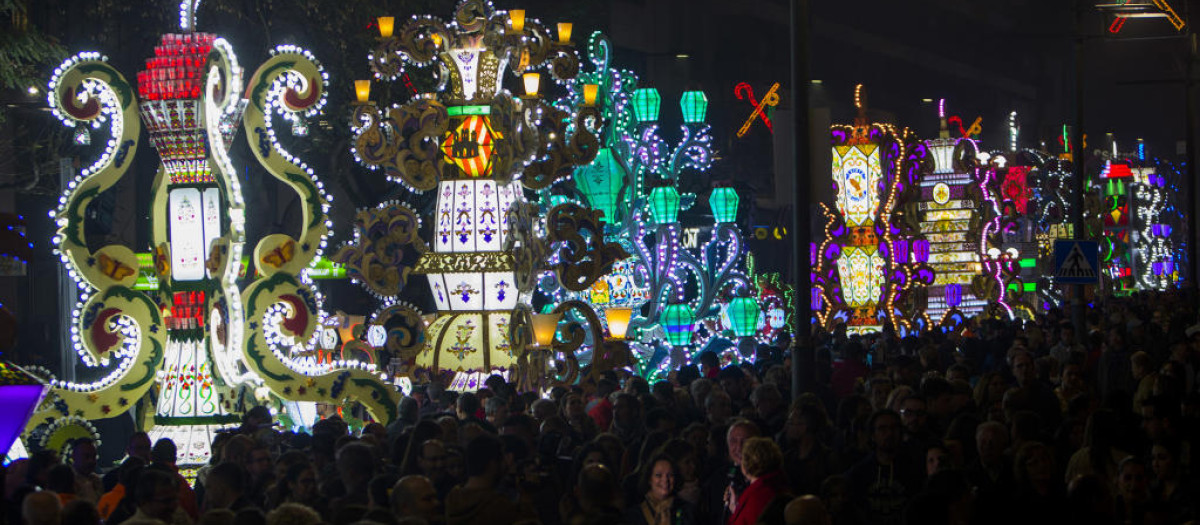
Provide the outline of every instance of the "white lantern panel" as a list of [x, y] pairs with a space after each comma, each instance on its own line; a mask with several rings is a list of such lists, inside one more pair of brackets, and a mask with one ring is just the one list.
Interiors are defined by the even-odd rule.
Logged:
[[447, 290], [450, 309], [459, 311], [470, 310], [482, 310], [484, 306], [484, 293], [483, 276], [478, 273], [448, 273], [444, 277]]
[[476, 237], [474, 251], [499, 251], [502, 246], [501, 235], [501, 211], [499, 207], [500, 201], [496, 183], [492, 180], [483, 180], [475, 182], [475, 212]]
[[475, 227], [476, 209], [475, 181], [461, 180], [454, 182], [452, 236], [452, 249], [456, 252], [466, 252], [475, 251], [475, 241], [476, 231]]
[[489, 310], [510, 310], [516, 307], [520, 295], [514, 285], [514, 272], [489, 272], [484, 275], [484, 290], [486, 294], [485, 308]]
[[193, 281], [203, 279], [205, 275], [204, 263], [205, 259], [203, 204], [200, 190], [193, 188], [171, 190], [169, 197], [170, 229], [170, 249], [172, 261], [172, 277], [178, 281]]
[[[204, 239], [203, 243], [204, 255], [205, 260], [207, 260], [212, 249], [212, 245], [213, 241], [222, 235], [221, 230], [220, 212], [222, 207], [220, 192], [219, 188], [208, 188], [203, 191], [203, 223]], [[210, 275], [209, 278], [217, 277]]]
[[452, 241], [454, 233], [453, 216], [454, 198], [454, 181], [446, 181], [440, 183], [437, 201], [437, 214], [434, 247], [434, 252], [450, 252], [453, 246]]
[[431, 291], [435, 301], [438, 311], [447, 311], [451, 309], [448, 292], [443, 274], [437, 273], [427, 275]]

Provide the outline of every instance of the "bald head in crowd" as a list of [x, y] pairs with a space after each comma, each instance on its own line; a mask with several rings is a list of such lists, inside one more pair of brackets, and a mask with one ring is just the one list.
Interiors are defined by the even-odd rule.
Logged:
[[391, 496], [391, 507], [397, 518], [414, 517], [422, 518], [431, 523], [438, 520], [441, 515], [441, 507], [435, 487], [428, 477], [418, 475], [408, 475], [397, 481], [393, 488]]
[[25, 523], [31, 525], [59, 525], [62, 508], [60, 499], [56, 493], [51, 491], [40, 491], [27, 494], [22, 503], [22, 517]]
[[823, 503], [815, 495], [806, 495], [794, 499], [785, 507], [784, 516], [786, 525], [831, 525], [831, 518]]

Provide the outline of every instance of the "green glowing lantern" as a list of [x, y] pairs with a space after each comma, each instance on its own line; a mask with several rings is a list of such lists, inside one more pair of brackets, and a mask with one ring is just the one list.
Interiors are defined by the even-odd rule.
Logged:
[[618, 197], [624, 184], [624, 178], [623, 173], [609, 148], [601, 148], [593, 162], [576, 170], [574, 179], [579, 190], [586, 198], [591, 207], [603, 212], [605, 221], [609, 224], [614, 224], [618, 221], [617, 212]]
[[695, 124], [702, 123], [705, 119], [708, 102], [705, 94], [701, 91], [688, 91], [683, 93], [681, 100], [681, 105], [684, 123]]
[[677, 222], [677, 218], [679, 210], [680, 198], [678, 191], [672, 186], [662, 186], [653, 189], [650, 195], [651, 209], [655, 223], [660, 225]]
[[551, 208], [564, 204], [569, 203], [569, 198], [564, 195], [551, 195], [550, 198], [550, 204]]
[[725, 311], [732, 330], [735, 336], [740, 337], [750, 337], [756, 334], [761, 311], [757, 303], [753, 298], [747, 297], [738, 297], [731, 300], [726, 307]]
[[710, 207], [716, 223], [730, 223], [736, 220], [739, 198], [734, 188], [724, 187], [714, 189], [710, 196], [709, 201]]
[[674, 346], [686, 346], [690, 344], [695, 330], [695, 315], [691, 306], [687, 304], [672, 304], [665, 307], [661, 315], [661, 323], [665, 330], [668, 342]]
[[644, 122], [657, 121], [659, 116], [659, 111], [661, 103], [661, 98], [656, 88], [640, 88], [635, 91], [633, 97], [633, 107], [635, 116], [638, 122]]

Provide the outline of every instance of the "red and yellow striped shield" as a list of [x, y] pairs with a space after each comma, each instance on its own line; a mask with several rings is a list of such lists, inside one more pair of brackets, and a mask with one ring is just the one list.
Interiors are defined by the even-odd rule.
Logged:
[[454, 164], [465, 174], [470, 177], [481, 177], [489, 175], [491, 170], [491, 159], [494, 149], [494, 140], [500, 138], [500, 134], [492, 130], [487, 116], [479, 115], [471, 115], [465, 117], [458, 126], [447, 132], [442, 145], [442, 149], [446, 162]]

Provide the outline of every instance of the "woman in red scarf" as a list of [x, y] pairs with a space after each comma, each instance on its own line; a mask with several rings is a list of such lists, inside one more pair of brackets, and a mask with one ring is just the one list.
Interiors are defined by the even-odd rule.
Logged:
[[[729, 506], [731, 514], [727, 525], [752, 525], [758, 522], [759, 518], [776, 497], [787, 490], [786, 481], [781, 469], [783, 460], [783, 456], [778, 446], [770, 438], [750, 438], [743, 443], [741, 469], [750, 485]], [[727, 491], [726, 497], [732, 501], [732, 491]]]

